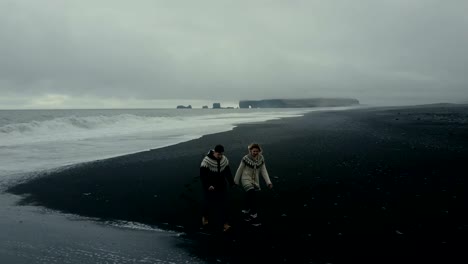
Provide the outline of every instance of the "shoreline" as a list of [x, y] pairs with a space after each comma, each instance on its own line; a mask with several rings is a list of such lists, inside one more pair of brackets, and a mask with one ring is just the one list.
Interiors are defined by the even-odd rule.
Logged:
[[[262, 188], [260, 208], [264, 226], [254, 239], [248, 236], [252, 231], [239, 220], [243, 193], [235, 189], [230, 192], [231, 215], [234, 229], [230, 236], [246, 245], [226, 241], [228, 246], [238, 251], [254, 245], [272, 254], [264, 258], [274, 261], [280, 259], [303, 261], [345, 262], [350, 259], [363, 262], [383, 262], [372, 258], [374, 254], [389, 255], [389, 260], [395, 260], [406, 254], [416, 258], [420, 252], [410, 247], [415, 243], [431, 249], [423, 258], [441, 257], [447, 252], [459, 246], [468, 226], [466, 218], [451, 218], [462, 211], [464, 195], [464, 180], [459, 173], [467, 161], [468, 141], [464, 136], [468, 131], [468, 107], [464, 105], [431, 105], [431, 106], [358, 109], [345, 111], [310, 112], [302, 116], [251, 124], [242, 124], [229, 131], [217, 133], [166, 147], [84, 164], [46, 175], [12, 187], [7, 191], [20, 195], [29, 195], [22, 200], [23, 204], [41, 205], [52, 209], [105, 219], [120, 219], [158, 225], [169, 222], [168, 229], [183, 230], [189, 235], [199, 229], [199, 215], [201, 192], [198, 176], [199, 163], [209, 148], [220, 143], [224, 145], [234, 174], [242, 156], [246, 154], [246, 146], [253, 141], [259, 142], [263, 147], [269, 173], [275, 187], [273, 192]], [[242, 261], [241, 257], [220, 247], [223, 256], [233, 262]], [[208, 254], [201, 243], [193, 249], [194, 254]]]
[[117, 225], [104, 223], [95, 219], [74, 215], [58, 213], [37, 206], [24, 206], [18, 207], [15, 203], [20, 197], [10, 194], [1, 193], [0, 198], [0, 225], [1, 229], [0, 236], [0, 263], [16, 264], [31, 263], [55, 263], [86, 264], [111, 262], [116, 263], [126, 263], [145, 262], [155, 263], [162, 259], [174, 263], [207, 263], [204, 259], [191, 254], [181, 247], [174, 247], [181, 242], [178, 234], [159, 230], [147, 230], [129, 225]]
[[[88, 122], [95, 124], [101, 117], [98, 112], [88, 116], [87, 112], [78, 113], [79, 118], [76, 125], [71, 117], [67, 117], [62, 121], [62, 113], [51, 119], [38, 119], [40, 130], [35, 126], [33, 114], [30, 121], [26, 120], [25, 126], [32, 130], [30, 136], [19, 133], [17, 137], [12, 133], [7, 133], [1, 144], [4, 148], [5, 167], [0, 168], [0, 178], [11, 178], [19, 174], [34, 174], [41, 173], [67, 166], [133, 154], [185, 142], [212, 133], [230, 131], [239, 123], [250, 123], [302, 114], [308, 110], [291, 109], [278, 112], [270, 110], [257, 112], [243, 111], [231, 111], [224, 113], [217, 111], [205, 112], [200, 117], [196, 114], [178, 114], [176, 110], [168, 112], [138, 113], [128, 115], [122, 110], [110, 116], [106, 116], [104, 121], [107, 125], [83, 131], [74, 134], [72, 128], [81, 125], [86, 126]], [[54, 131], [50, 134], [40, 129], [49, 129], [50, 122], [56, 122], [68, 129]], [[147, 123], [154, 131], [139, 131], [138, 126], [145, 127]], [[104, 129], [113, 126], [116, 133], [103, 134]], [[20, 130], [20, 125], [15, 123], [9, 129], [7, 121], [7, 129]], [[202, 127], [198, 126], [201, 120], [206, 120], [208, 126]], [[131, 131], [131, 134], [119, 133], [120, 129]], [[53, 140], [55, 135], [61, 138], [58, 142]], [[115, 127], [118, 122], [123, 122], [122, 126]], [[165, 120], [166, 115], [173, 116], [168, 118], [168, 124]], [[125, 129], [125, 124], [133, 129]], [[36, 140], [33, 131], [38, 133]], [[183, 119], [178, 121], [178, 115]], [[146, 122], [142, 123], [141, 116]], [[65, 136], [71, 132], [72, 136]], [[105, 137], [100, 137], [101, 133]]]

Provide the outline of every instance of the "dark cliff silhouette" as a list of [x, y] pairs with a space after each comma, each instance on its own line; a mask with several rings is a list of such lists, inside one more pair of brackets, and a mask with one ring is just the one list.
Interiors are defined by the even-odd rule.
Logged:
[[342, 106], [346, 106], [359, 105], [359, 101], [357, 99], [345, 98], [311, 98], [309, 99], [277, 99], [255, 100], [242, 100], [238, 103], [240, 108], [295, 108], [318, 107], [325, 107]]
[[175, 108], [180, 109], [192, 109], [192, 106], [190, 105], [186, 106], [182, 105], [179, 105]]

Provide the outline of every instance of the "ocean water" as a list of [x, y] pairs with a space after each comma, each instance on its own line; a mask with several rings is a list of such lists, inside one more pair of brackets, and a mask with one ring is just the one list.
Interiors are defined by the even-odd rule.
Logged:
[[313, 110], [309, 109], [155, 109], [123, 109], [121, 110], [0, 110], [0, 181], [12, 178], [27, 173], [53, 169], [62, 166], [101, 159], [158, 148], [198, 138], [204, 135], [230, 130], [238, 124], [263, 121], [287, 117], [299, 116]]
[[204, 135], [230, 130], [239, 124], [264, 121], [281, 118], [300, 116], [311, 111], [322, 111], [326, 109], [344, 110], [346, 107], [332, 108], [286, 109], [137, 109], [103, 110], [0, 110], [0, 184], [23, 175], [41, 171], [55, 169], [63, 166], [139, 152], [171, 145], [200, 137]]

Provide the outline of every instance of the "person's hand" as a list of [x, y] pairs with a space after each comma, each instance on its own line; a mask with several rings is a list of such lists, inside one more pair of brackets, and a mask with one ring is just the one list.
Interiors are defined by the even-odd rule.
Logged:
[[273, 184], [271, 182], [269, 185], [268, 183], [268, 188], [271, 189], [273, 188]]
[[211, 191], [213, 191], [215, 189], [214, 186], [209, 186], [208, 190]]

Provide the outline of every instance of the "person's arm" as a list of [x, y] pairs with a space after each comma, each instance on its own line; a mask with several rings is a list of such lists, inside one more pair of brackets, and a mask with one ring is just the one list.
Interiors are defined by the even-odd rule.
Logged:
[[245, 166], [244, 162], [241, 160], [240, 164], [237, 170], [234, 178], [234, 182], [235, 184], [239, 184], [240, 179]]
[[260, 168], [261, 172], [261, 173], [269, 189], [270, 187], [270, 190], [273, 186], [266, 168], [265, 164], [264, 162]]
[[209, 181], [208, 176], [209, 169], [205, 167], [200, 167], [200, 176], [203, 188], [205, 191], [209, 190], [210, 185]]
[[235, 182], [234, 182], [230, 167], [228, 164], [225, 169], [225, 177], [231, 187], [235, 185]]

